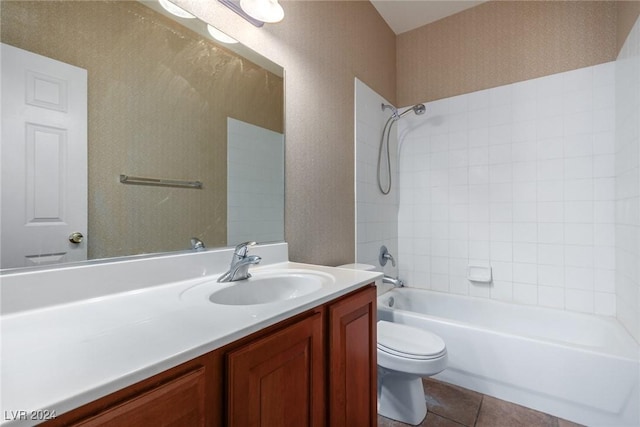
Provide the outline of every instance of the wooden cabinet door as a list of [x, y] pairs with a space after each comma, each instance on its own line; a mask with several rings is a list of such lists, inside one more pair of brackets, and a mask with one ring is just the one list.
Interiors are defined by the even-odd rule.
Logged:
[[155, 426], [174, 427], [193, 426], [205, 426], [205, 368], [201, 368], [195, 371], [190, 372], [140, 395], [125, 401], [117, 406], [107, 409], [92, 417], [72, 425], [78, 427], [142, 427]]
[[266, 427], [286, 427], [323, 426], [325, 419], [324, 362], [323, 339], [323, 313], [319, 311], [308, 317], [281, 330], [255, 340], [245, 346], [227, 354], [227, 375], [228, 385], [227, 406], [228, 426], [233, 427], [261, 426]]
[[377, 369], [376, 346], [377, 339], [376, 330], [376, 288], [372, 286], [329, 306], [329, 388], [331, 392], [329, 398], [329, 423], [330, 427], [377, 426]]

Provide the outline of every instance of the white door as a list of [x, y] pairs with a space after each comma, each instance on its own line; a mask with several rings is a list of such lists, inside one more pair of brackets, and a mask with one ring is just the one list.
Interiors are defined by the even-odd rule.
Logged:
[[[87, 76], [86, 70], [4, 44], [0, 44], [2, 117], [0, 154], [1, 162], [1, 231], [0, 268], [11, 268], [85, 260], [87, 256]], [[78, 232], [85, 236], [81, 243], [71, 243], [70, 234]]]

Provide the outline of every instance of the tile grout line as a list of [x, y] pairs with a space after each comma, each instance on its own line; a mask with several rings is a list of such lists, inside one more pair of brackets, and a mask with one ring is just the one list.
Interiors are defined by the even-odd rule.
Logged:
[[466, 427], [474, 427], [472, 426], [468, 426], [456, 420], [443, 415], [441, 415], [433, 411], [430, 411], [430, 414], [431, 413], [439, 418], [441, 418], [452, 422], [458, 425]]
[[484, 402], [485, 395], [483, 393], [481, 399], [480, 404], [476, 413], [476, 416], [473, 425], [473, 427], [476, 427], [478, 422], [479, 416], [482, 406]]

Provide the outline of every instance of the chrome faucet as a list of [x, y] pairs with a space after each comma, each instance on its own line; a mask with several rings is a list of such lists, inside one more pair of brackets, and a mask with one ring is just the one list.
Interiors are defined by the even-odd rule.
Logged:
[[193, 237], [190, 239], [191, 245], [191, 249], [197, 251], [204, 250], [205, 248], [205, 246], [203, 242], [199, 239], [195, 237]]
[[399, 278], [394, 278], [390, 276], [384, 275], [383, 278], [383, 283], [390, 284], [391, 284], [395, 287], [404, 287], [404, 282], [398, 277]]
[[258, 264], [261, 260], [261, 256], [252, 255], [248, 255], [248, 248], [257, 244], [256, 242], [245, 242], [236, 246], [232, 259], [229, 270], [218, 278], [217, 282], [229, 282], [243, 280], [250, 278], [251, 274], [247, 271], [250, 265]]

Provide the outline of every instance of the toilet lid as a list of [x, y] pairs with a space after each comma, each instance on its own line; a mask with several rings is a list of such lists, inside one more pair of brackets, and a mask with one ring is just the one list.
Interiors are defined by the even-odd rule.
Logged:
[[402, 357], [417, 359], [430, 359], [439, 357], [446, 353], [446, 347], [444, 341], [438, 336], [428, 331], [407, 325], [382, 320], [377, 322], [377, 346], [379, 350]]

